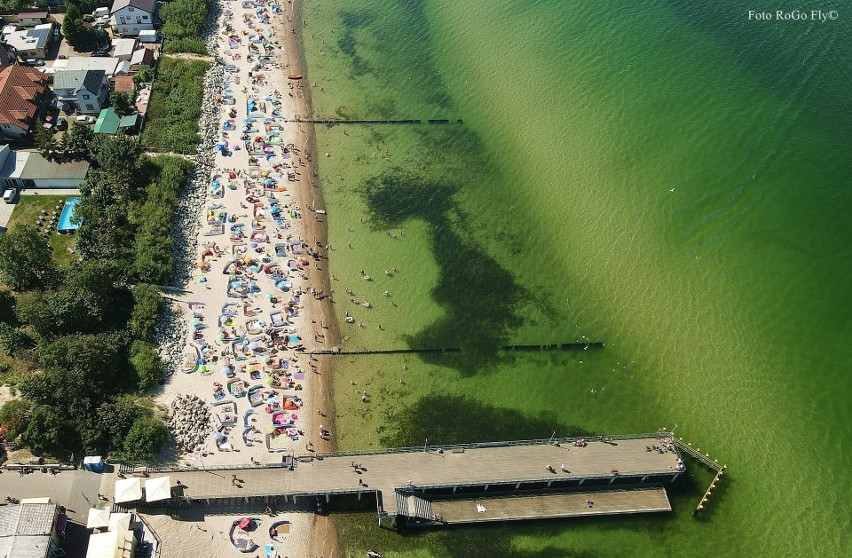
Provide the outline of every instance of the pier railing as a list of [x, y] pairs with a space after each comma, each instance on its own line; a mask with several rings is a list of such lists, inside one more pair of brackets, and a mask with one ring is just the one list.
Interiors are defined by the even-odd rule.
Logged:
[[661, 437], [658, 432], [654, 434], [637, 434], [604, 436], [594, 435], [570, 437], [555, 437], [547, 439], [538, 439], [507, 441], [503, 441], [456, 444], [429, 445], [365, 450], [339, 451], [320, 454], [316, 454], [316, 458], [358, 456], [380, 454], [422, 452], [430, 452], [476, 449], [495, 447], [524, 446], [535, 445], [553, 445], [572, 444], [580, 440], [588, 442], [608, 440], [620, 440]]
[[657, 432], [657, 436], [670, 438], [679, 450], [697, 460], [712, 470], [716, 473], [711, 483], [704, 493], [699, 503], [691, 514], [696, 517], [705, 507], [709, 502], [709, 498], [715, 490], [722, 477], [727, 470], [727, 465], [718, 463], [718, 460], [713, 459], [706, 453], [702, 454], [700, 448], [693, 447], [691, 443], [684, 442], [683, 438], [676, 438], [673, 433], [663, 428]]
[[[649, 438], [661, 438], [671, 436], [661, 431], [656, 433], [617, 435], [608, 436], [594, 435], [567, 437], [554, 437], [546, 439], [482, 442], [475, 443], [430, 445], [372, 449], [296, 455], [291, 456], [295, 467], [299, 461], [339, 457], [352, 457], [370, 455], [399, 453], [430, 452], [477, 449], [496, 447], [573, 444], [578, 441], [596, 442]], [[254, 462], [249, 464], [225, 465], [166, 465], [160, 466], [124, 463], [119, 463], [119, 473], [126, 474], [165, 473], [187, 471], [211, 471], [278, 468], [288, 468], [290, 463], [264, 463]]]

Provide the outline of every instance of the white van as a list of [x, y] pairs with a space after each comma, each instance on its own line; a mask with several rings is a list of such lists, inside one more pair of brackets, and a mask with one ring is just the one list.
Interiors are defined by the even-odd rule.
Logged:
[[18, 195], [18, 188], [13, 188], [5, 191], [3, 195], [3, 201], [8, 204], [12, 204], [16, 202]]
[[108, 16], [110, 13], [110, 9], [107, 7], [100, 7], [95, 9], [92, 13], [92, 15], [96, 18], [98, 18], [104, 16]]

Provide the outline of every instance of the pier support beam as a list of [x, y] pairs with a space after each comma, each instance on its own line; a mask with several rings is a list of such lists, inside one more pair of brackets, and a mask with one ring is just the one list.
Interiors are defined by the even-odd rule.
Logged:
[[616, 478], [614, 475], [610, 480], [608, 484], [612, 484]]
[[581, 478], [579, 481], [578, 486], [581, 486], [584, 482], [585, 479]]
[[484, 484], [484, 490], [482, 491], [487, 492], [488, 489], [490, 485], [486, 484], [485, 486]]
[[640, 483], [644, 483], [647, 480], [648, 476], [649, 475], [644, 475], [646, 476], [643, 476], [640, 482]]
[[325, 496], [326, 500], [326, 503], [329, 503], [330, 501], [330, 494], [326, 494]]
[[515, 489], [518, 490], [519, 490], [522, 483], [521, 482], [517, 482], [519, 483], [516, 483]]
[[453, 486], [453, 494], [455, 494], [457, 490], [458, 487], [457, 486]]
[[676, 473], [672, 478], [670, 482], [673, 483], [677, 480], [676, 479], [680, 476], [680, 473]]
[[550, 488], [553, 481], [551, 480], [547, 482], [547, 488]]

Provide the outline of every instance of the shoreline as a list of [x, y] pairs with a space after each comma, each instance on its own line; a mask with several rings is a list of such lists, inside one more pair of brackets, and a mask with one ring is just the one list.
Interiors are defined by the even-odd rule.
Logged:
[[[326, 248], [323, 272], [311, 269], [313, 281], [318, 278], [324, 292], [329, 293], [318, 305], [321, 326], [326, 325], [325, 334], [326, 346], [338, 346], [340, 341], [333, 304], [333, 293], [329, 268], [330, 260], [327, 219], [314, 212], [315, 220], [309, 220], [311, 224], [308, 228]], [[285, 9], [283, 21], [279, 20], [275, 27], [285, 36], [284, 67], [290, 73], [303, 74], [303, 83], [309, 83], [307, 65], [302, 38], [303, 27], [302, 10], [302, 0], [292, 0], [289, 4], [289, 10]], [[331, 355], [322, 355], [318, 357], [319, 382], [311, 383], [310, 388], [317, 404], [322, 403], [324, 425], [328, 425], [332, 433], [336, 432], [336, 413], [333, 394], [333, 361]], [[338, 523], [329, 515], [323, 516], [315, 515], [310, 540], [310, 556], [331, 556], [342, 551]], [[303, 188], [298, 190], [303, 202], [310, 198], [310, 205], [304, 207], [325, 208], [316, 164], [312, 157], [306, 164], [310, 184], [308, 189]], [[315, 126], [311, 123], [297, 123], [299, 141], [313, 154], [317, 154]], [[313, 114], [311, 100], [310, 86], [301, 88], [302, 94], [295, 97], [296, 113], [307, 119]], [[337, 450], [336, 437], [332, 436], [329, 440], [321, 439], [318, 447], [323, 451], [328, 452]], [[288, 24], [296, 30], [295, 34], [286, 30]]]

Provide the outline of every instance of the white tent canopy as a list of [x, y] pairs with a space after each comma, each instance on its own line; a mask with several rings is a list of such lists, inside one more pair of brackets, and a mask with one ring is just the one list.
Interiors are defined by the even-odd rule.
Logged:
[[138, 478], [129, 478], [116, 481], [115, 486], [115, 502], [117, 503], [139, 501], [142, 497], [142, 489], [141, 480]]
[[130, 513], [112, 513], [109, 518], [108, 531], [126, 531], [130, 529], [130, 525], [132, 514]]
[[107, 527], [109, 523], [110, 510], [106, 506], [101, 508], [90, 508], [86, 528], [100, 528]]
[[132, 531], [117, 530], [90, 535], [86, 558], [132, 558], [135, 550], [136, 541]]
[[171, 498], [171, 482], [169, 476], [147, 479], [145, 485], [145, 490], [146, 502], [150, 502], [159, 501]]

